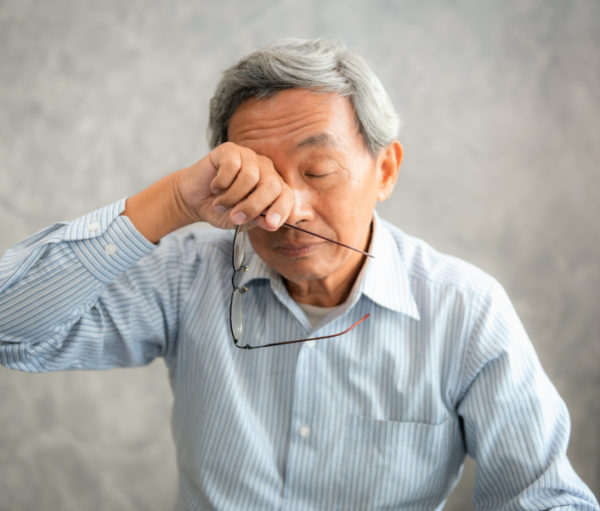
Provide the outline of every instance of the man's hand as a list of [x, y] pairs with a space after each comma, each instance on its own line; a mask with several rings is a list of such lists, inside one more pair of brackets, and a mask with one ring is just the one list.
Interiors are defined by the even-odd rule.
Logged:
[[[123, 214], [129, 217], [138, 230], [150, 241], [155, 242], [172, 231], [195, 222], [204, 221], [221, 228], [230, 228], [253, 221], [264, 229], [272, 231], [278, 229], [287, 218], [292, 210], [294, 199], [293, 193], [275, 169], [271, 160], [247, 148], [228, 142], [216, 148], [204, 158], [191, 166], [168, 175], [128, 200]], [[266, 217], [260, 216], [265, 211]]]
[[[254, 220], [266, 230], [277, 230], [289, 215], [293, 205], [293, 194], [275, 169], [271, 160], [247, 148], [227, 142], [216, 148], [204, 158], [181, 173], [179, 177], [179, 193], [183, 202], [195, 221], [204, 221], [221, 228], [230, 228]], [[266, 212], [266, 218], [258, 215]]]

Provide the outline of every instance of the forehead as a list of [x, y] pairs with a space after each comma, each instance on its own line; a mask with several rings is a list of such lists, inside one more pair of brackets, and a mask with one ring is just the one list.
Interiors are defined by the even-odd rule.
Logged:
[[284, 143], [293, 143], [296, 148], [311, 147], [321, 147], [341, 143], [355, 138], [358, 133], [356, 118], [352, 104], [348, 98], [331, 93], [324, 93], [301, 89], [288, 89], [267, 98], [252, 98], [243, 102], [233, 114], [228, 127], [228, 140], [242, 145], [252, 145], [271, 142]]

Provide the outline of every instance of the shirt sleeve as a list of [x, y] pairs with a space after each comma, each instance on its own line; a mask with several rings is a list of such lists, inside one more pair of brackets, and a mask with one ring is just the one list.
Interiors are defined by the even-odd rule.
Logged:
[[59, 223], [35, 235], [10, 249], [0, 262], [0, 363], [10, 368], [32, 372], [72, 369], [103, 369], [122, 366], [134, 366], [148, 363], [157, 356], [165, 354], [176, 327], [178, 282], [178, 264], [168, 264], [177, 249], [173, 243], [158, 248], [143, 237], [127, 217], [120, 216], [126, 203], [124, 199], [68, 223]]
[[598, 504], [592, 493], [576, 474], [568, 461], [566, 453], [570, 430], [570, 420], [566, 406], [544, 372], [531, 343], [504, 290], [498, 285], [480, 305], [480, 315], [470, 340], [461, 379], [463, 387], [458, 412], [463, 422], [467, 453], [476, 461], [477, 468], [473, 503], [476, 510], [539, 510], [556, 509], [599, 510]]

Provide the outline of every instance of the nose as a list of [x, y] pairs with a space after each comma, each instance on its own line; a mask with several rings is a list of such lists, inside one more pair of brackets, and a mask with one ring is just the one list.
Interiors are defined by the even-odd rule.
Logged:
[[312, 206], [311, 194], [308, 190], [299, 188], [292, 188], [294, 196], [294, 205], [290, 215], [288, 218], [287, 222], [293, 225], [298, 225], [309, 222], [314, 219], [314, 210]]

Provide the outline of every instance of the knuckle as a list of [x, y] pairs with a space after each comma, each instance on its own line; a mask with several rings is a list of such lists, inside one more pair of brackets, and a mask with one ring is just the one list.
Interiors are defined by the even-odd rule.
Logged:
[[290, 186], [283, 182], [282, 181], [281, 186], [282, 186], [281, 195], [285, 197], [286, 200], [293, 200], [294, 196], [294, 193]]
[[259, 173], [257, 167], [250, 165], [252, 166], [246, 166], [242, 169], [240, 173], [239, 178], [242, 184], [249, 186], [254, 186], [258, 183], [259, 179]]
[[223, 143], [218, 147], [221, 149], [221, 150], [229, 152], [230, 151], [237, 147], [233, 142], [227, 141]]
[[220, 159], [218, 166], [221, 176], [224, 173], [230, 173], [234, 171], [237, 166], [235, 160], [228, 155], [223, 155]]
[[234, 144], [235, 143], [229, 142], [225, 142], [220, 146], [221, 150], [221, 161], [224, 162], [231, 163], [229, 164], [236, 162], [239, 166], [240, 158], [240, 154], [239, 147]]
[[281, 180], [276, 180], [272, 179], [267, 182], [267, 188], [270, 194], [277, 196], [281, 195], [282, 189], [282, 185], [280, 181]]
[[252, 149], [242, 146], [235, 146], [237, 150], [245, 162], [251, 163], [255, 163], [257, 158], [257, 153], [255, 153]]

